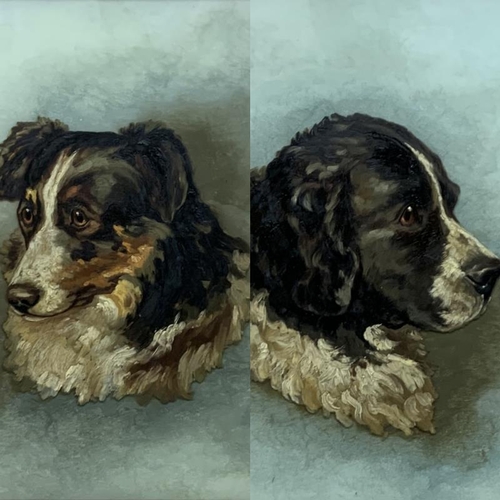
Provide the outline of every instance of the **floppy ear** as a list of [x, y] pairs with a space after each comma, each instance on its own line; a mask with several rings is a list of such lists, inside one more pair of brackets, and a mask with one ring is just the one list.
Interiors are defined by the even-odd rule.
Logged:
[[144, 175], [153, 208], [158, 212], [164, 222], [171, 222], [177, 210], [183, 205], [190, 187], [194, 189], [192, 181], [192, 169], [190, 160], [185, 147], [179, 137], [170, 129], [160, 122], [149, 121], [142, 123], [131, 124], [127, 127], [120, 129], [121, 134], [130, 138], [132, 150], [127, 151], [128, 155], [132, 154], [135, 158], [130, 158]]
[[9, 135], [5, 141], [0, 144], [0, 199], [17, 200], [21, 198], [27, 186], [25, 178], [29, 165], [37, 149], [47, 140], [52, 137], [67, 131], [68, 127], [58, 120], [51, 120], [47, 118], [39, 117], [36, 122], [18, 122], [11, 130]]
[[298, 279], [292, 290], [292, 296], [297, 305], [303, 309], [320, 315], [331, 316], [343, 314], [350, 305], [353, 287], [359, 268], [359, 259], [357, 250], [354, 245], [353, 230], [351, 221], [347, 174], [329, 172], [324, 165], [311, 165], [306, 168], [309, 174], [307, 179], [302, 179], [295, 189], [291, 198], [292, 212], [289, 222], [298, 236], [298, 250], [304, 264], [305, 272]]

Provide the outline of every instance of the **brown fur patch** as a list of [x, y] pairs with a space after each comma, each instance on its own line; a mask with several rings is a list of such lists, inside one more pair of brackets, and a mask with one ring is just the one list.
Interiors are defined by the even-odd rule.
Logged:
[[142, 298], [142, 291], [140, 285], [130, 280], [121, 279], [115, 287], [109, 296], [116, 306], [120, 318], [126, 318], [134, 314], [140, 301]]
[[88, 261], [79, 259], [67, 267], [61, 279], [61, 288], [75, 295], [83, 289], [91, 288], [97, 292], [111, 291], [119, 278], [126, 275], [130, 276], [149, 275], [152, 269], [154, 258], [159, 256], [156, 244], [156, 238], [148, 234], [135, 237], [128, 236], [124, 233], [123, 228], [115, 227], [116, 234], [123, 238], [122, 245], [127, 252], [120, 252], [112, 251], [105, 254], [99, 255]]
[[78, 195], [82, 189], [82, 185], [74, 185], [65, 190], [64, 194], [61, 198], [62, 201], [66, 201]]
[[222, 359], [222, 351], [230, 330], [233, 318], [233, 312], [230, 304], [224, 299], [225, 304], [219, 304], [220, 309], [216, 313], [199, 317], [197, 321], [189, 322], [184, 329], [182, 335], [175, 337], [170, 350], [160, 357], [149, 360], [144, 363], [138, 363], [131, 367], [125, 386], [127, 391], [136, 392], [133, 387], [141, 385], [141, 380], [153, 373], [160, 371], [164, 372], [149, 389], [148, 393], [150, 397], [155, 397], [163, 402], [167, 402], [180, 397], [187, 399], [191, 398], [190, 387], [192, 380], [200, 382], [204, 379], [206, 371], [202, 365], [193, 371], [191, 381], [180, 375], [182, 360], [188, 358], [203, 348], [214, 349], [214, 343], [221, 344], [222, 349], [217, 349], [217, 356], [215, 356], [215, 367], [219, 367]]
[[33, 189], [29, 188], [26, 191], [25, 195], [26, 199], [31, 201], [32, 203], [36, 205], [37, 201], [37, 191]]
[[[42, 398], [54, 397], [58, 392], [75, 392], [80, 404], [112, 396], [118, 399], [133, 394], [141, 403], [156, 398], [164, 402], [171, 401], [179, 397], [190, 398], [192, 381], [202, 381], [208, 371], [220, 366], [224, 349], [241, 338], [242, 329], [248, 320], [249, 302], [249, 285], [248, 278], [249, 256], [236, 251], [233, 255], [231, 270], [227, 278], [231, 286], [216, 296], [212, 297], [208, 308], [189, 321], [174, 323], [156, 332], [151, 345], [141, 349], [130, 344], [122, 333], [125, 326], [124, 317], [134, 309], [140, 300], [140, 291], [134, 279], [127, 277], [122, 278], [110, 294], [96, 296], [91, 304], [71, 309], [66, 313], [35, 323], [29, 322], [10, 311], [5, 325], [7, 356], [5, 367], [12, 372], [17, 381], [31, 381]], [[10, 257], [9, 266], [15, 266], [22, 239], [18, 230], [4, 246], [2, 254]], [[130, 249], [148, 245], [149, 239], [134, 238], [130, 243]], [[137, 251], [137, 261], [127, 264], [134, 268], [142, 254]]]

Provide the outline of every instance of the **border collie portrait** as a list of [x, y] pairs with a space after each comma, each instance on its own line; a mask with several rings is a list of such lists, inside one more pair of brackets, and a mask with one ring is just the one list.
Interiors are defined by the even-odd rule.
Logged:
[[20, 381], [28, 381], [43, 398], [54, 396], [59, 392], [74, 393], [81, 404], [94, 400], [135, 395], [145, 402], [154, 397], [163, 402], [190, 397], [192, 381], [202, 381], [207, 372], [220, 365], [224, 348], [239, 340], [248, 314], [249, 286], [247, 276], [249, 257], [245, 243], [225, 234], [212, 210], [202, 201], [193, 180], [192, 166], [187, 152], [179, 137], [161, 122], [134, 123], [118, 132], [74, 132], [58, 120], [40, 118], [35, 122], [21, 122], [14, 126], [6, 140], [0, 144], [0, 199], [17, 201], [19, 227], [4, 245], [2, 253], [9, 308], [5, 325], [7, 356], [5, 366]]
[[416, 429], [434, 433], [433, 416], [436, 393], [424, 358], [426, 354], [419, 331], [452, 332], [482, 315], [500, 273], [500, 260], [462, 227], [454, 214], [460, 188], [449, 178], [439, 157], [402, 126], [358, 113], [345, 117], [335, 114], [297, 136], [264, 168], [252, 170], [251, 195], [251, 367], [254, 380], [267, 381], [288, 399], [314, 412], [332, 414], [347, 427], [355, 422], [368, 426], [373, 433], [384, 435], [391, 426], [409, 435]]

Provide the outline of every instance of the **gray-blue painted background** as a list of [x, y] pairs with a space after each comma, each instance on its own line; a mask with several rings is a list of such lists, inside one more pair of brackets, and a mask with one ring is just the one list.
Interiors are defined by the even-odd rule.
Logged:
[[500, 34], [497, 24], [500, 14], [500, 3], [488, 0], [473, 2], [462, 0], [348, 0], [253, 0], [251, 15], [251, 136], [251, 165], [258, 166], [268, 163], [278, 149], [289, 142], [295, 132], [312, 125], [328, 114], [362, 112], [400, 123], [408, 128], [440, 155], [453, 179], [461, 185], [463, 194], [457, 211], [463, 223], [492, 248], [500, 253], [500, 206], [497, 194], [500, 177]]
[[[362, 111], [404, 124], [440, 155], [452, 177], [463, 186], [458, 212], [463, 223], [490, 247], [500, 253], [500, 202], [497, 196], [500, 113], [499, 5], [496, 1], [336, 0], [251, 0], [251, 165], [262, 166], [299, 130], [312, 125], [328, 114]], [[197, 179], [206, 199], [217, 201], [230, 229], [247, 234], [249, 123], [249, 11], [246, 1], [96, 2], [0, 1], [0, 136], [4, 136], [13, 123], [43, 114], [60, 118], [74, 129], [113, 130], [127, 122], [150, 117], [167, 120], [182, 135], [193, 157]], [[245, 343], [229, 351], [225, 368], [209, 376], [196, 390], [194, 401], [140, 408], [131, 400], [78, 407], [70, 396], [41, 404], [35, 396], [12, 394], [4, 378], [0, 388], [0, 498], [101, 498], [236, 499], [248, 497], [248, 349]], [[396, 434], [382, 441], [359, 428], [344, 429], [335, 420], [308, 414], [263, 386], [252, 386], [252, 497], [257, 499], [498, 500], [500, 488], [500, 379], [497, 354], [500, 350], [500, 298], [497, 294], [487, 315], [464, 330], [444, 337], [429, 333], [427, 341], [436, 370], [438, 435], [406, 439]], [[13, 227], [15, 206], [0, 203], [1, 239]]]

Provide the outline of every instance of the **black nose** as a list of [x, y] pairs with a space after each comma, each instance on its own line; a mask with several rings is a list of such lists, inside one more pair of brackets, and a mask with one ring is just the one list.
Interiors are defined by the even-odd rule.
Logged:
[[500, 275], [500, 260], [496, 259], [492, 259], [485, 263], [479, 266], [476, 265], [471, 271], [467, 272], [467, 276], [472, 283], [479, 294], [487, 296], [491, 295], [494, 287]]
[[10, 305], [18, 311], [22, 313], [25, 313], [39, 301], [40, 293], [35, 287], [25, 284], [17, 284], [9, 287], [7, 293], [7, 298]]

